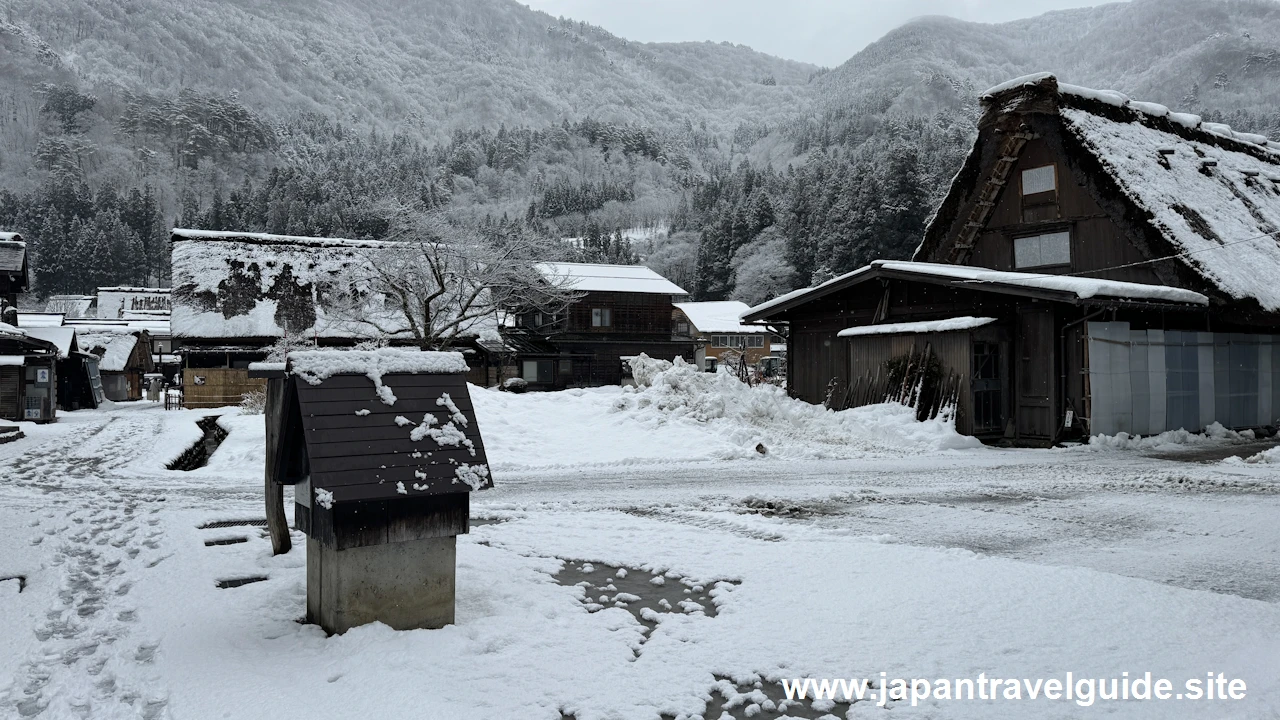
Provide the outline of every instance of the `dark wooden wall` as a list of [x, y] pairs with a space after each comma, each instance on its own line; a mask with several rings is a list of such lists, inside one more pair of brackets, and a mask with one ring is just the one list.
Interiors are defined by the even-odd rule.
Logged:
[[[982, 234], [965, 264], [999, 270], [1018, 270], [1014, 265], [1014, 238], [1066, 230], [1071, 232], [1071, 265], [1023, 269], [1019, 271], [1052, 274], [1062, 274], [1116, 267], [1149, 259], [1096, 202], [1080, 173], [1054, 150], [1055, 144], [1039, 137], [1028, 142], [1013, 169]], [[1055, 192], [1024, 198], [1021, 191], [1021, 171], [1049, 165], [1055, 165], [1057, 173], [1057, 188]], [[1114, 280], [1150, 284], [1163, 284], [1149, 265], [1111, 270], [1089, 276]], [[929, 261], [941, 262], [936, 256]]]
[[[639, 293], [589, 292], [569, 307], [567, 325], [562, 331], [567, 334], [616, 335], [656, 335], [670, 338], [673, 332], [671, 296]], [[608, 327], [592, 327], [592, 308], [612, 310], [612, 324]]]

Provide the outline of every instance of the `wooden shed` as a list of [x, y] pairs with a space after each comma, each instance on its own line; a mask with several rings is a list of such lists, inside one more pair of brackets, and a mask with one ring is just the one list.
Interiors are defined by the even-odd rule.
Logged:
[[122, 325], [76, 325], [77, 340], [81, 349], [97, 357], [101, 383], [107, 399], [114, 401], [133, 401], [143, 398], [143, 376], [155, 370], [149, 332]]
[[25, 420], [44, 423], [56, 421], [56, 399], [58, 350], [54, 343], [31, 336], [20, 328], [0, 323], [0, 420]]
[[295, 526], [308, 535], [308, 616], [332, 633], [377, 620], [396, 628], [437, 627], [453, 622], [453, 576], [455, 536], [469, 531], [469, 492], [493, 486], [466, 380], [467, 364], [459, 353], [385, 349], [374, 351], [311, 351], [291, 353], [285, 366], [255, 365], [250, 374], [268, 380], [267, 421], [267, 492], [270, 517], [280, 514], [271, 506], [281, 485], [294, 485]]

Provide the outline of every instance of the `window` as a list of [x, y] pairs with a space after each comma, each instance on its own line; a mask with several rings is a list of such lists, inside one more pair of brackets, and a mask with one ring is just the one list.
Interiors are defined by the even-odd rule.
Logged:
[[754, 348], [763, 348], [764, 344], [764, 337], [761, 335], [753, 335], [749, 337], [749, 347]]
[[1022, 195], [1031, 195], [1056, 190], [1056, 169], [1053, 164], [1041, 167], [1026, 170], [1022, 171]]
[[713, 348], [720, 348], [727, 347], [727, 340], [725, 336], [721, 335], [713, 335], [712, 338], [712, 344], [711, 342]]
[[1062, 265], [1069, 265], [1071, 261], [1070, 248], [1070, 233], [1065, 231], [1014, 239], [1015, 268], [1025, 268]]
[[522, 378], [528, 382], [535, 383], [552, 383], [554, 370], [553, 361], [549, 360], [525, 360], [522, 364]]
[[610, 327], [612, 324], [611, 309], [607, 308], [592, 308], [592, 327]]
[[677, 335], [682, 336], [688, 336], [690, 333], [690, 328], [689, 323], [685, 322], [678, 322], [676, 326], [676, 331]]

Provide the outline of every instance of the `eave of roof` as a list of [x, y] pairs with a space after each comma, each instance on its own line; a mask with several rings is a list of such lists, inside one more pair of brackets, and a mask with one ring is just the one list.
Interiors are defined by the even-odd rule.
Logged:
[[[873, 279], [883, 278], [909, 280], [994, 293], [1036, 298], [1076, 305], [1130, 306], [1195, 309], [1209, 305], [1208, 298], [1193, 291], [1121, 282], [1042, 274], [995, 271], [980, 267], [899, 261], [878, 260], [869, 265], [811, 288], [794, 291], [752, 308], [741, 317], [746, 322], [759, 322], [768, 320], [802, 305]], [[1066, 286], [1073, 285], [1092, 286], [1093, 291], [1082, 293]], [[1168, 297], [1142, 297], [1151, 294], [1164, 295]]]

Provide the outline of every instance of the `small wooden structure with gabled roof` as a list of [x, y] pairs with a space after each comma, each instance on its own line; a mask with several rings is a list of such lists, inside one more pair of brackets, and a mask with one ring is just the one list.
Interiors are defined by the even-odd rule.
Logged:
[[308, 535], [308, 616], [332, 633], [377, 620], [399, 629], [440, 626], [453, 622], [453, 582], [455, 538], [469, 529], [469, 493], [493, 486], [465, 377], [467, 366], [460, 353], [383, 349], [374, 351], [331, 350], [292, 352], [284, 365], [255, 364], [250, 373], [268, 380], [266, 474], [268, 517], [276, 552], [288, 552], [289, 544], [283, 526], [280, 486], [294, 485], [295, 525]]

